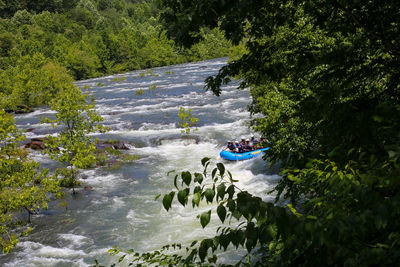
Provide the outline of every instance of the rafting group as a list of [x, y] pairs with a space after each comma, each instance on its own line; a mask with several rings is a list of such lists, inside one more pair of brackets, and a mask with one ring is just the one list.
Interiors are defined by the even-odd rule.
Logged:
[[262, 151], [264, 152], [270, 149], [269, 142], [264, 138], [256, 139], [252, 134], [250, 139], [246, 139], [243, 137], [241, 137], [241, 141], [228, 141], [226, 146], [222, 150], [219, 155], [224, 159], [233, 161], [237, 161], [249, 159], [263, 155]]
[[252, 134], [250, 138], [251, 139], [245, 139], [245, 137], [241, 137], [241, 141], [228, 141], [225, 150], [229, 151], [232, 153], [243, 153], [252, 151], [264, 148], [268, 146], [267, 140], [265, 138], [261, 137], [260, 139], [256, 139]]

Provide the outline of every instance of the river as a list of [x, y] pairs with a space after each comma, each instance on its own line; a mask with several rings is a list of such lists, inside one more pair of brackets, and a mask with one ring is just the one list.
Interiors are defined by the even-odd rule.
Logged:
[[[83, 171], [82, 186], [89, 186], [91, 190], [80, 189], [78, 195], [72, 197], [69, 193], [64, 201], [52, 201], [48, 209], [33, 217], [33, 229], [29, 236], [22, 238], [12, 253], [0, 256], [0, 265], [9, 267], [14, 266], [92, 266], [95, 259], [107, 266], [116, 261], [117, 257], [108, 255], [107, 250], [114, 246], [123, 249], [133, 249], [143, 251], [158, 249], [168, 243], [190, 244], [195, 239], [211, 236], [215, 233], [217, 220], [214, 213], [210, 227], [202, 229], [196, 215], [211, 208], [204, 204], [198, 209], [184, 208], [174, 202], [172, 210], [167, 212], [162, 208], [161, 199], [155, 200], [155, 195], [167, 193], [173, 189], [173, 181], [165, 175], [171, 170], [184, 170], [197, 171], [202, 170], [200, 160], [204, 157], [209, 157], [215, 162], [224, 162], [235, 178], [239, 180], [238, 186], [255, 194], [266, 200], [272, 200], [273, 196], [267, 194], [278, 182], [279, 176], [269, 169], [266, 163], [260, 158], [242, 162], [226, 162], [219, 158], [219, 151], [227, 139], [234, 139], [244, 135], [249, 137], [249, 114], [246, 107], [250, 100], [248, 91], [235, 89], [235, 85], [225, 86], [220, 97], [204, 91], [204, 79], [214, 74], [226, 63], [226, 58], [206, 61], [152, 69], [99, 78], [77, 82], [79, 87], [90, 86], [96, 101], [96, 109], [104, 118], [104, 124], [110, 127], [110, 131], [97, 136], [101, 139], [117, 139], [129, 142], [132, 146], [128, 153], [142, 156], [138, 161], [124, 165], [120, 169], [108, 170], [101, 168]], [[54, 116], [53, 111], [43, 108], [32, 113], [16, 116], [17, 125], [21, 128], [28, 129], [27, 138], [42, 136], [53, 132], [50, 126], [40, 124], [40, 117]], [[200, 142], [180, 139], [182, 135], [177, 126], [179, 106], [192, 109], [193, 116], [198, 118], [196, 125], [197, 131], [190, 134]], [[50, 169], [54, 164], [46, 156], [34, 151], [34, 158]], [[237, 253], [220, 253], [221, 262], [229, 262]], [[115, 80], [122, 77], [127, 79]]]

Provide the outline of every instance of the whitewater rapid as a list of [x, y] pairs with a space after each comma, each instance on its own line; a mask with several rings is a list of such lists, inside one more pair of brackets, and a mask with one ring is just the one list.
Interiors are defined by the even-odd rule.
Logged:
[[[33, 230], [29, 236], [20, 239], [20, 243], [12, 253], [0, 256], [0, 265], [9, 267], [14, 266], [92, 266], [95, 259], [107, 266], [116, 261], [116, 257], [111, 256], [106, 252], [114, 246], [124, 250], [132, 248], [142, 252], [161, 248], [165, 244], [179, 242], [183, 244], [189, 244], [196, 239], [213, 236], [216, 228], [216, 214], [209, 227], [202, 229], [196, 215], [213, 207], [201, 205], [200, 209], [184, 208], [175, 204], [169, 213], [162, 208], [161, 200], [155, 200], [155, 196], [173, 190], [173, 181], [166, 175], [169, 170], [184, 171], [202, 171], [200, 160], [204, 157], [209, 157], [215, 162], [224, 162], [235, 178], [239, 180], [238, 186], [255, 194], [266, 200], [272, 200], [273, 196], [267, 194], [278, 182], [279, 176], [269, 169], [267, 164], [260, 158], [248, 161], [232, 163], [226, 162], [219, 158], [219, 152], [226, 140], [250, 135], [251, 131], [248, 127], [250, 115], [245, 107], [250, 103], [249, 93], [245, 90], [236, 90], [234, 84], [224, 88], [221, 97], [216, 97], [210, 92], [204, 92], [204, 80], [211, 75], [215, 75], [222, 66], [226, 64], [226, 58], [152, 69], [152, 73], [146, 70], [99, 78], [78, 82], [78, 87], [89, 87], [96, 100], [97, 111], [104, 117], [104, 124], [110, 128], [109, 133], [93, 135], [102, 139], [117, 139], [128, 142], [132, 145], [128, 153], [141, 156], [137, 161], [114, 170], [96, 169], [83, 171], [82, 187], [86, 186], [92, 190], [81, 189], [76, 197], [68, 195], [65, 200], [52, 202], [49, 208], [33, 218]], [[55, 116], [53, 111], [43, 108], [29, 114], [16, 116], [17, 126], [29, 130], [27, 138], [38, 137], [55, 132], [49, 125], [40, 125], [40, 117]], [[184, 140], [180, 139], [181, 133], [178, 127], [178, 111], [180, 106], [192, 109], [193, 116], [198, 118], [193, 135], [194, 139]], [[46, 167], [52, 167], [53, 163], [45, 156], [35, 151], [34, 157]], [[221, 255], [222, 261], [227, 260], [229, 252]], [[126, 77], [116, 82], [115, 78]]]

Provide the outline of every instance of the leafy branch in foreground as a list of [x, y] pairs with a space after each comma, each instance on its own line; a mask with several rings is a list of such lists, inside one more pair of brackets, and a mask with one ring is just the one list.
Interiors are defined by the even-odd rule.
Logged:
[[[229, 244], [236, 248], [243, 247], [250, 253], [257, 247], [267, 246], [273, 240], [279, 240], [282, 230], [286, 228], [296, 216], [286, 213], [285, 208], [276, 206], [271, 203], [264, 202], [261, 198], [253, 196], [248, 192], [240, 190], [236, 185], [231, 173], [227, 171], [222, 163], [217, 163], [215, 168], [208, 172], [210, 158], [205, 158], [201, 161], [205, 171], [201, 173], [192, 173], [185, 171], [175, 175], [174, 184], [176, 190], [164, 195], [162, 201], [164, 207], [167, 211], [172, 208], [172, 203], [175, 197], [182, 206], [191, 205], [198, 208], [201, 202], [212, 203], [214, 202], [218, 204], [217, 208], [206, 211], [198, 216], [200, 224], [203, 228], [209, 224], [213, 213], [216, 212], [220, 221], [230, 226], [219, 226], [216, 237], [194, 241], [186, 250], [187, 256], [170, 256], [181, 264], [191, 266], [199, 264], [215, 264], [217, 260], [216, 251], [220, 249], [227, 250]], [[129, 255], [135, 259], [131, 262], [146, 263], [158, 263], [165, 264], [169, 262], [160, 256], [163, 251]], [[274, 243], [269, 250], [274, 251], [279, 247]], [[148, 262], [147, 255], [152, 255], [152, 261]], [[237, 265], [244, 264], [241, 260]]]
[[[374, 171], [363, 168], [363, 160], [349, 162], [344, 168], [329, 160], [311, 160], [306, 169], [293, 169], [284, 171], [281, 175], [292, 183], [289, 191], [283, 191], [280, 184], [275, 190], [279, 192], [275, 203], [270, 203], [237, 188], [230, 172], [226, 170], [223, 164], [219, 163], [209, 172], [210, 159], [206, 158], [202, 159], [203, 173], [192, 173], [185, 171], [174, 176], [174, 185], [176, 189], [164, 195], [161, 202], [167, 211], [171, 209], [174, 200], [183, 206], [191, 205], [197, 209], [201, 202], [218, 203], [217, 207], [201, 213], [198, 217], [201, 227], [206, 227], [215, 213], [222, 224], [214, 237], [194, 241], [190, 246], [171, 255], [164, 250], [147, 253], [130, 253], [129, 258], [131, 262], [153, 264], [167, 264], [171, 259], [179, 265], [193, 266], [203, 264], [216, 264], [218, 250], [226, 250], [230, 247], [235, 249], [242, 248], [248, 252], [235, 266], [261, 265], [266, 266], [306, 265], [351, 266], [377, 264], [390, 265], [396, 263], [399, 256], [400, 235], [398, 231], [400, 224], [397, 219], [399, 214], [396, 207], [400, 201], [399, 195], [386, 196], [399, 187], [397, 171], [400, 157], [398, 153], [393, 152], [390, 159], [383, 166], [374, 157], [369, 164], [375, 166]], [[377, 174], [388, 178], [384, 180], [376, 180]], [[280, 204], [285, 193], [285, 204]], [[349, 221], [356, 222], [349, 225]], [[367, 233], [364, 229], [371, 229]]]

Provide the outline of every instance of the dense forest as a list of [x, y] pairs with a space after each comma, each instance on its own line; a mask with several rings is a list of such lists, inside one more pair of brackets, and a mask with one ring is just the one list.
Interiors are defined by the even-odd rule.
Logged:
[[67, 84], [74, 80], [81, 80], [107, 74], [122, 73], [127, 71], [168, 65], [211, 58], [226, 56], [231, 46], [218, 29], [210, 30], [204, 28], [199, 34], [204, 40], [189, 50], [176, 45], [167, 36], [159, 20], [160, 10], [155, 1], [96, 0], [64, 1], [16, 1], [0, 3], [0, 86], [1, 108], [10, 110], [33, 107], [49, 103], [50, 99]]

